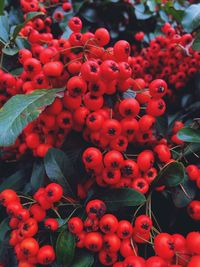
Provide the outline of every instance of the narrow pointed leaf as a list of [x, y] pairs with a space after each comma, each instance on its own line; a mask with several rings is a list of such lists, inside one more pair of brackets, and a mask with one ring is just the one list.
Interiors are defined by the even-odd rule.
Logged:
[[75, 237], [71, 233], [67, 231], [64, 231], [59, 234], [56, 244], [56, 252], [57, 262], [63, 266], [66, 267], [71, 266], [71, 264], [73, 260], [75, 252]]
[[177, 134], [178, 138], [182, 140], [182, 141], [194, 143], [200, 143], [200, 129], [193, 129], [189, 127], [185, 127], [181, 129]]
[[75, 255], [75, 258], [71, 266], [72, 267], [92, 267], [94, 263], [94, 256], [86, 251], [82, 250], [78, 251]]
[[5, 104], [0, 110], [0, 146], [9, 146], [13, 144], [19, 135], [26, 126], [31, 122], [36, 119], [47, 105], [50, 105], [54, 100], [56, 96], [61, 96], [57, 94], [66, 88], [61, 88], [57, 89], [45, 90], [47, 89], [35, 90], [33, 93], [24, 95], [16, 95], [9, 99]]
[[145, 202], [146, 200], [145, 196], [139, 192], [133, 189], [129, 188], [118, 188], [116, 189], [104, 190], [104, 192], [101, 196], [101, 199], [105, 202], [108, 209], [113, 210], [117, 209], [121, 207], [128, 206], [137, 206]]
[[153, 182], [151, 186], [151, 188], [155, 188], [153, 187], [164, 185], [168, 187], [174, 187], [178, 185], [183, 182], [185, 173], [184, 171], [184, 167], [182, 163], [175, 161], [170, 163], [169, 163], [162, 168]]
[[63, 187], [64, 193], [69, 194], [74, 197], [74, 194], [71, 185], [70, 181], [71, 182], [70, 178], [73, 171], [73, 167], [68, 156], [62, 151], [58, 149], [52, 148], [47, 152], [47, 153], [44, 159], [44, 163], [46, 172], [48, 176], [51, 181], [59, 183]]

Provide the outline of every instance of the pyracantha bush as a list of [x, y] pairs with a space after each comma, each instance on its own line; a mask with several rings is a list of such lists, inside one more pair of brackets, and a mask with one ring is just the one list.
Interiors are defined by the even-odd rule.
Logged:
[[[200, 267], [200, 233], [198, 228], [200, 220], [200, 175], [198, 150], [200, 141], [199, 120], [195, 113], [200, 103], [194, 103], [179, 117], [174, 111], [188, 84], [197, 75], [200, 65], [200, 53], [194, 44], [198, 41], [198, 34], [186, 32], [180, 24], [167, 22], [163, 24], [159, 35], [154, 37], [147, 43], [145, 31], [137, 31], [132, 35], [131, 42], [121, 39], [113, 42], [112, 31], [102, 26], [89, 30], [84, 29], [84, 19], [80, 16], [72, 16], [74, 2], [54, 0], [49, 1], [21, 0], [19, 4], [25, 22], [13, 28], [12, 35], [6, 43], [2, 40], [0, 79], [0, 146], [2, 170], [9, 174], [12, 167], [18, 170], [16, 175], [3, 178], [0, 187], [0, 199], [2, 215], [2, 239], [7, 238], [0, 249], [0, 258], [4, 267], [9, 266], [30, 267], [47, 265], [56, 267], [67, 266], [158, 267]], [[160, 210], [154, 213], [161, 197], [167, 199], [168, 206], [181, 210], [190, 226], [186, 227], [187, 231], [177, 224], [175, 230], [169, 228], [174, 224], [166, 219], [170, 215]], [[4, 68], [5, 55], [12, 57], [15, 71]], [[165, 1], [161, 1], [152, 12], [163, 11]], [[126, 5], [136, 9], [138, 4], [133, 1], [121, 1]], [[66, 22], [67, 37], [62, 33], [59, 25]], [[9, 261], [6, 253], [10, 253], [15, 263]], [[19, 47], [19, 40], [27, 44]], [[187, 1], [188, 9], [192, 8]]]

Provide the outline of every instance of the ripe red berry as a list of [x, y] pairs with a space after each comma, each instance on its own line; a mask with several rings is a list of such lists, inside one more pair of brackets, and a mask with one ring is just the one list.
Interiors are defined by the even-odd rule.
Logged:
[[88, 233], [85, 238], [85, 246], [88, 250], [96, 252], [101, 250], [101, 249], [103, 245], [103, 239], [101, 234], [97, 232], [90, 232], [92, 233]]
[[78, 217], [72, 217], [68, 222], [68, 227], [70, 232], [74, 234], [78, 234], [83, 231], [83, 221]]
[[49, 201], [55, 203], [53, 202], [58, 202], [61, 198], [63, 195], [63, 190], [62, 186], [58, 185], [60, 184], [55, 183], [51, 183], [48, 185], [47, 186], [45, 190], [46, 192], [46, 196], [48, 200]]
[[115, 233], [118, 227], [118, 221], [116, 217], [113, 215], [111, 214], [107, 214], [103, 216], [100, 220], [99, 224], [100, 228], [103, 233]]
[[49, 245], [45, 245], [41, 247], [38, 252], [37, 257], [38, 263], [44, 265], [48, 265], [52, 263], [55, 259], [55, 253], [53, 247]]
[[166, 233], [161, 233], [157, 235], [154, 240], [154, 247], [156, 254], [162, 258], [167, 260], [172, 258], [174, 256], [175, 252], [175, 248], [173, 238], [172, 236]]

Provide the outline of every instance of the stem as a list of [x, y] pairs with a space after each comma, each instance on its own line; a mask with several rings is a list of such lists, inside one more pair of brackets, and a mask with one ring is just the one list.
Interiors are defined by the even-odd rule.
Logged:
[[162, 232], [161, 228], [152, 210], [152, 216], [157, 225], [158, 228], [160, 232]]
[[71, 214], [70, 214], [66, 220], [67, 223], [68, 221], [71, 217], [72, 217], [76, 210], [80, 208], [81, 207], [76, 207], [78, 208], [75, 208]]
[[77, 58], [73, 60], [70, 61], [63, 66], [66, 67], [70, 64], [70, 63], [78, 61], [82, 59], [82, 57], [78, 57], [80, 58]]
[[153, 246], [153, 242], [152, 242], [141, 237], [140, 235], [136, 234], [136, 236], [140, 238], [140, 239]]
[[138, 256], [137, 252], [135, 248], [133, 238], [131, 236], [130, 244], [131, 242], [131, 246], [134, 252], [135, 256]]
[[184, 187], [181, 183], [180, 186], [180, 187], [188, 199], [191, 199], [191, 196], [189, 196]]
[[58, 217], [58, 218], [62, 219], [62, 218], [56, 209], [52, 208], [52, 209], [54, 212]]
[[20, 195], [17, 196], [20, 198], [22, 198], [35, 202], [34, 199], [26, 196]]
[[37, 203], [35, 201], [33, 202], [29, 202], [22, 204], [22, 206], [31, 205]]

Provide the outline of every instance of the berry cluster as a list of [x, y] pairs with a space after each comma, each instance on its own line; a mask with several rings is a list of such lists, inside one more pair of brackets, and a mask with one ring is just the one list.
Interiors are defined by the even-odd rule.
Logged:
[[[100, 150], [92, 147], [85, 150], [83, 154], [83, 161], [88, 171], [92, 172], [92, 176], [95, 177], [96, 181], [99, 186], [105, 186], [109, 185], [113, 187], [130, 187], [137, 190], [143, 194], [147, 193], [149, 186], [154, 179], [157, 175], [157, 170], [153, 166], [155, 158], [153, 151], [149, 150], [145, 150], [139, 154], [137, 158], [137, 162], [131, 159], [125, 159], [122, 153], [116, 150], [111, 150], [103, 156]], [[160, 150], [164, 158], [166, 156], [162, 151], [166, 149], [164, 145], [159, 145], [154, 148]], [[170, 160], [170, 153], [169, 149], [167, 148], [166, 152], [169, 156], [167, 159], [168, 163]]]
[[[133, 77], [139, 79], [137, 78], [141, 78], [146, 81], [150, 81], [157, 78], [163, 79], [170, 85], [170, 89], [174, 88], [178, 90], [185, 86], [187, 82], [198, 70], [200, 66], [199, 60], [200, 58], [200, 52], [192, 50], [191, 46], [193, 41], [193, 35], [188, 33], [183, 34], [177, 29], [173, 28], [169, 23], [165, 23], [161, 30], [165, 35], [160, 35], [151, 40], [149, 46], [141, 49], [138, 53], [134, 46], [133, 47], [135, 55], [132, 59], [131, 62], [133, 70]], [[141, 32], [135, 35], [135, 39], [138, 41], [142, 41], [144, 36]], [[173, 94], [171, 90], [170, 90], [169, 94]]]
[[[187, 47], [189, 52], [193, 56], [186, 56], [184, 45], [190, 44], [193, 36], [186, 34], [178, 35], [172, 27], [166, 24], [162, 27], [167, 36], [159, 36], [150, 42], [150, 47], [142, 49], [141, 54], [131, 57], [131, 49], [129, 43], [122, 40], [115, 43], [113, 47], [104, 48], [110, 41], [109, 32], [104, 28], [98, 28], [94, 34], [90, 32], [81, 33], [82, 21], [77, 17], [70, 18], [68, 25], [73, 32], [68, 39], [60, 38], [55, 38], [51, 32], [42, 26], [49, 17], [43, 19], [39, 17], [27, 23], [20, 33], [31, 45], [31, 50], [21, 49], [19, 53], [19, 61], [22, 65], [24, 70], [19, 76], [15, 77], [1, 70], [1, 79], [0, 84], [3, 91], [0, 97], [1, 106], [12, 96], [19, 93], [29, 94], [35, 90], [44, 88], [48, 89], [66, 87], [63, 98], [56, 98], [53, 104], [44, 110], [37, 120], [28, 125], [12, 147], [3, 149], [7, 152], [12, 152], [18, 157], [31, 149], [34, 155], [43, 158], [50, 147], [60, 147], [70, 130], [82, 132], [84, 139], [105, 150], [113, 149], [121, 152], [125, 152], [129, 143], [159, 145], [158, 154], [162, 150], [168, 153], [167, 159], [161, 159], [161, 162], [169, 162], [169, 153], [166, 147], [166, 140], [157, 141], [158, 137], [154, 125], [157, 117], [164, 114], [166, 107], [163, 97], [172, 93], [163, 78], [174, 84], [167, 76], [173, 77], [172, 72], [177, 72], [177, 68], [185, 68], [185, 71], [191, 70], [190, 65], [191, 63], [193, 71], [184, 76], [188, 77], [197, 70], [199, 54]], [[175, 127], [171, 139], [172, 143], [182, 145], [182, 141], [177, 138], [176, 133], [180, 128], [182, 124], [180, 121], [180, 125]], [[182, 81], [181, 86], [187, 81], [180, 75], [183, 71], [178, 71], [177, 75]], [[127, 91], [132, 94], [130, 99], [125, 95]], [[142, 40], [142, 33], [138, 33], [139, 37], [135, 37]], [[175, 59], [178, 55], [184, 62]], [[171, 70], [164, 75], [166, 68]], [[176, 83], [176, 87], [180, 87], [180, 83]], [[4, 155], [9, 158], [10, 153]]]
[[[12, 230], [10, 234], [9, 244], [13, 247], [17, 258], [19, 262], [18, 266], [21, 267], [26, 267], [24, 266], [33, 267], [37, 264], [48, 265], [52, 263], [55, 259], [55, 255], [54, 248], [50, 245], [44, 245], [40, 246], [38, 238], [38, 232], [45, 229], [49, 231], [56, 231], [59, 225], [57, 220], [48, 216], [48, 210], [54, 209], [54, 204], [60, 200], [63, 194], [63, 188], [58, 184], [54, 183], [50, 183], [45, 188], [41, 188], [34, 194], [33, 199], [22, 196], [18, 196], [14, 190], [8, 189], [5, 190], [0, 193], [0, 201], [2, 205], [6, 208], [6, 212], [10, 217], [9, 225]], [[28, 199], [29, 202], [23, 202]]]
[[[30, 12], [42, 12], [45, 14], [50, 15], [51, 11], [51, 10], [56, 8], [60, 6], [61, 7], [61, 11], [55, 11], [54, 14], [53, 18], [58, 22], [62, 21], [66, 12], [69, 12], [72, 8], [72, 4], [67, 0], [52, 0], [48, 1], [38, 0], [20, 0], [20, 3], [21, 9], [25, 14], [25, 15]], [[44, 21], [40, 19], [35, 20], [34, 23], [35, 29], [40, 32], [45, 32], [47, 33], [51, 31], [50, 25], [51, 26], [53, 21], [51, 17], [52, 16], [48, 16]]]
[[[196, 267], [200, 259], [200, 232], [190, 232], [185, 239], [181, 234], [175, 234], [171, 235], [167, 233], [160, 233], [154, 228], [153, 223], [150, 217], [146, 215], [140, 215], [135, 218], [134, 226], [127, 220], [118, 221], [117, 217], [112, 214], [106, 214], [106, 208], [105, 203], [100, 200], [96, 199], [88, 202], [86, 208], [87, 217], [84, 221], [78, 217], [72, 217], [68, 222], [69, 231], [76, 236], [76, 246], [79, 248], [86, 248], [93, 252], [98, 252], [99, 261], [105, 266], [122, 267], [132, 267], [136, 266], [141, 267], [155, 267], [159, 266], [166, 267], [183, 267], [187, 266], [192, 267]], [[153, 246], [156, 255], [151, 257], [146, 260], [139, 256], [138, 255], [138, 248], [137, 244], [143, 244], [148, 243]], [[124, 261], [117, 261], [122, 257]]]

